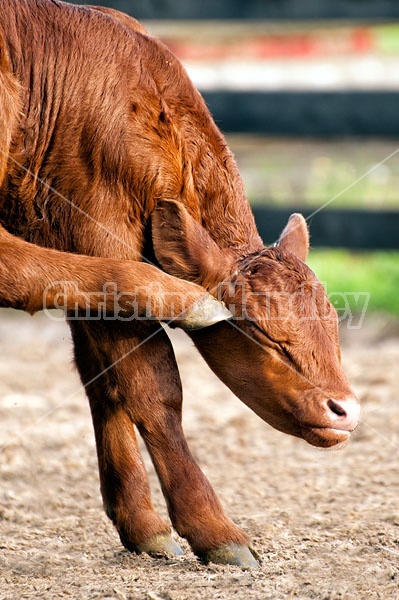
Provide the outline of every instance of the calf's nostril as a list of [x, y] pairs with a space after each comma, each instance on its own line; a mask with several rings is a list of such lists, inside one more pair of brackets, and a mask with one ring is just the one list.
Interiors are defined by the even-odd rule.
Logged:
[[340, 417], [346, 417], [347, 413], [343, 407], [335, 400], [331, 399], [329, 399], [327, 403], [328, 408], [335, 414]]

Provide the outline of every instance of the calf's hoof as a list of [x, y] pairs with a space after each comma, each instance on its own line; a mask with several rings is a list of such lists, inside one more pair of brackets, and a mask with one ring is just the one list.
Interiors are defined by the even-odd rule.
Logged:
[[138, 553], [146, 553], [153, 557], [166, 556], [178, 556], [183, 554], [183, 551], [177, 542], [173, 539], [171, 535], [166, 533], [167, 534], [159, 534], [152, 537], [137, 545], [134, 550]]
[[259, 567], [259, 564], [250, 550], [247, 546], [231, 543], [210, 551], [201, 556], [201, 559], [206, 563], [211, 562], [219, 564], [234, 565], [244, 567]]
[[210, 326], [222, 321], [228, 320], [232, 317], [232, 313], [227, 309], [225, 305], [217, 300], [209, 294], [204, 294], [204, 296], [195, 302], [187, 312], [186, 312], [181, 320], [171, 321], [170, 326], [175, 327], [179, 327], [186, 330], [194, 330]]

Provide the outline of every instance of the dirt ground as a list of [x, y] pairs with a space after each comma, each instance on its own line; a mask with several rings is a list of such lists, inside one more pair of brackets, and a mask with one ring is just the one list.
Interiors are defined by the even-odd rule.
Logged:
[[[249, 533], [263, 564], [256, 570], [200, 564], [182, 540], [186, 556], [176, 559], [158, 559], [132, 555], [123, 549], [112, 526], [103, 513], [100, 495], [93, 433], [87, 402], [72, 364], [71, 344], [65, 323], [51, 321], [43, 315], [33, 317], [0, 310], [0, 599], [61, 598], [178, 600], [235, 599], [399, 599], [399, 404], [398, 400], [399, 326], [380, 319], [357, 330], [343, 330], [343, 362], [363, 405], [362, 421], [348, 448], [325, 453], [271, 429], [247, 409], [213, 376], [182, 332], [172, 332], [185, 390], [185, 428], [191, 448], [230, 515]], [[165, 507], [155, 475], [146, 454], [157, 510], [165, 516]]]

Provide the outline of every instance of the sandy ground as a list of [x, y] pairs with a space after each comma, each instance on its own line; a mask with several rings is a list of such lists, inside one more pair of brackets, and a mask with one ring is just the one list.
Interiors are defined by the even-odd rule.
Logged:
[[[210, 372], [182, 333], [174, 332], [173, 336], [185, 390], [185, 431], [196, 458], [212, 482], [229, 514], [250, 533], [263, 564], [256, 570], [199, 564], [183, 540], [185, 557], [171, 560], [132, 555], [123, 549], [112, 526], [103, 513], [100, 497], [94, 441], [88, 406], [72, 363], [71, 343], [65, 323], [55, 323], [40, 314], [34, 318], [0, 310], [0, 599], [44, 598], [141, 599], [158, 600], [235, 599], [394, 599], [399, 598], [399, 412], [398, 391], [399, 327], [378, 321], [357, 331], [343, 331], [343, 362], [363, 405], [363, 420], [348, 448], [325, 453], [271, 429], [240, 403]], [[165, 516], [165, 507], [155, 475], [147, 457], [156, 508]]]

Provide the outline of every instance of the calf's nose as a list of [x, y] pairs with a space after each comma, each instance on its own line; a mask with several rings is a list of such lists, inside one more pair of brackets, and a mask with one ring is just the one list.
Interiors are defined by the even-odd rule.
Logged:
[[331, 398], [327, 401], [327, 408], [329, 415], [329, 417], [333, 423], [335, 428], [345, 430], [352, 431], [357, 426], [360, 415], [360, 406], [358, 400], [354, 397], [350, 397], [342, 400], [338, 400]]

